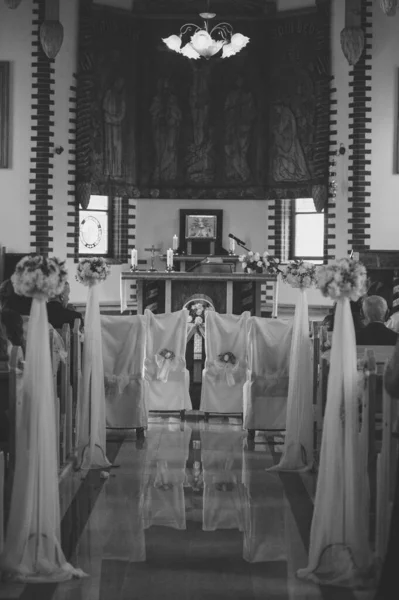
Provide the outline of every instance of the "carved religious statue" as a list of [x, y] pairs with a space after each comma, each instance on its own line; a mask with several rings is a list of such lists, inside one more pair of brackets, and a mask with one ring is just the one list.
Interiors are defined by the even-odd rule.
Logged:
[[158, 82], [158, 88], [157, 93], [153, 100], [150, 108], [150, 112], [152, 120], [152, 130], [155, 153], [155, 166], [153, 174], [153, 183], [168, 182], [175, 180], [177, 176], [178, 156], [178, 143], [180, 132], [182, 117], [182, 113], [178, 103], [176, 95], [172, 91], [169, 79], [162, 78]]
[[123, 175], [123, 149], [122, 128], [126, 113], [125, 81], [119, 76], [112, 84], [105, 93], [102, 104], [104, 125], [104, 175], [115, 178], [121, 178]]
[[225, 175], [228, 180], [237, 182], [245, 182], [250, 178], [251, 174], [247, 159], [248, 151], [251, 139], [251, 135], [253, 124], [256, 114], [252, 93], [243, 89], [243, 78], [239, 76], [236, 80], [235, 87], [227, 96], [224, 107], [225, 111]]

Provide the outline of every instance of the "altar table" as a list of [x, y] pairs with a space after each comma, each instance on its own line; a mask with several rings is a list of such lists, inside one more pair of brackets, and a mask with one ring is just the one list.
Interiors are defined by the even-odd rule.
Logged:
[[137, 284], [137, 314], [143, 314], [146, 308], [158, 313], [179, 311], [194, 295], [198, 297], [205, 296], [211, 300], [217, 313], [240, 314], [248, 309], [254, 316], [261, 316], [261, 285], [271, 281], [273, 285], [273, 300], [272, 317], [276, 318], [278, 311], [278, 277], [274, 275], [237, 273], [204, 273], [176, 271], [172, 272], [160, 271], [138, 271], [122, 272], [120, 277], [121, 289], [121, 312], [127, 309], [127, 302], [129, 282], [135, 280]]

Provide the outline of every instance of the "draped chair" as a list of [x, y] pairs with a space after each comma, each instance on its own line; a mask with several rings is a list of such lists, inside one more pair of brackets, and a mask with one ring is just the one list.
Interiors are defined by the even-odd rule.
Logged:
[[144, 391], [143, 372], [146, 328], [145, 327], [145, 316], [139, 315], [135, 316], [101, 316], [101, 325], [106, 407], [106, 423], [108, 428], [132, 428], [141, 429], [147, 427], [147, 414], [144, 402]]
[[200, 410], [204, 411], [206, 420], [210, 413], [243, 414], [243, 387], [245, 380], [247, 365], [247, 323], [250, 316], [250, 312], [245, 312], [240, 315], [222, 314], [212, 311], [207, 311], [205, 319], [205, 346], [206, 354], [205, 367], [203, 371]]
[[146, 338], [144, 368], [144, 394], [146, 411], [179, 411], [183, 419], [185, 410], [190, 410], [192, 406], [189, 393], [189, 373], [186, 367], [185, 355], [188, 331], [187, 324], [189, 312], [185, 309], [173, 313], [161, 314], [155, 314], [146, 309], [145, 313], [146, 321]]
[[251, 317], [249, 321], [248, 346], [248, 368], [247, 379], [244, 386], [244, 427], [252, 436], [255, 430], [285, 430], [289, 374], [289, 369], [293, 322], [276, 319], [267, 319], [259, 317]]
[[161, 429], [155, 428], [149, 430], [146, 441], [147, 464], [145, 469], [143, 499], [143, 521], [145, 529], [154, 526], [163, 526], [181, 530], [186, 529], [186, 515], [184, 489], [184, 484], [186, 480], [186, 465], [189, 455], [189, 448], [191, 437], [191, 428], [187, 424], [171, 423]]

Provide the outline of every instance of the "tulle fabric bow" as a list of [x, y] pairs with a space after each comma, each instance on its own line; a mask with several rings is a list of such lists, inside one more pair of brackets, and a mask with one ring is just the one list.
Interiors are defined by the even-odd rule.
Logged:
[[156, 379], [166, 383], [168, 380], [170, 370], [175, 371], [178, 369], [180, 361], [176, 359], [175, 355], [173, 351], [166, 349], [162, 349], [159, 353], [155, 355], [155, 359], [157, 367], [157, 372]]
[[227, 385], [230, 387], [234, 386], [236, 382], [234, 375], [239, 369], [239, 363], [236, 358], [234, 354], [230, 352], [226, 352], [219, 355], [217, 359], [214, 364], [216, 370], [220, 373], [225, 375]]

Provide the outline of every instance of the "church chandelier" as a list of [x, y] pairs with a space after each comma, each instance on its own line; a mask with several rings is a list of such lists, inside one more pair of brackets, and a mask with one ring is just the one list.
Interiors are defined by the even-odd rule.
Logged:
[[[209, 21], [215, 17], [216, 13], [204, 12], [199, 15], [204, 21], [204, 28], [192, 23], [187, 23], [180, 28], [180, 35], [172, 35], [167, 38], [162, 39], [169, 49], [174, 51], [190, 59], [195, 59], [203, 58], [208, 59], [222, 51], [221, 58], [227, 58], [240, 52], [249, 43], [249, 38], [240, 33], [235, 33], [231, 24], [225, 22], [219, 23], [210, 29]], [[191, 35], [189, 41], [183, 44], [183, 39], [187, 39]]]

